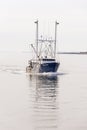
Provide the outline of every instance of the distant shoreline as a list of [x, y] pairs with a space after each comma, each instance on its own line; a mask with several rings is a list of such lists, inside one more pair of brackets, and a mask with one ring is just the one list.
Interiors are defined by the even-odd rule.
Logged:
[[87, 55], [87, 52], [59, 52], [56, 54], [72, 54], [83, 55]]

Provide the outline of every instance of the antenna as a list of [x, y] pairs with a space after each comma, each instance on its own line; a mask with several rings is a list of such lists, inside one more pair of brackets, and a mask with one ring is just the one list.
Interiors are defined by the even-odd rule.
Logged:
[[55, 39], [54, 52], [54, 59], [56, 55], [56, 46], [57, 34], [57, 25], [59, 24], [56, 20], [55, 23]]
[[39, 20], [35, 21], [36, 25], [36, 53], [38, 59], [38, 21]]

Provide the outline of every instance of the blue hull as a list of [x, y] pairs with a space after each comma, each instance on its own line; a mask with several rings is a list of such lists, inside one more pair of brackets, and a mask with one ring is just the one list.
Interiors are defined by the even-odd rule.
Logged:
[[38, 73], [51, 72], [57, 72], [58, 66], [59, 68], [60, 63], [55, 61], [55, 59], [43, 59], [41, 60], [30, 61], [29, 63], [29, 66], [26, 67], [26, 72], [34, 73]]
[[53, 62], [55, 63], [44, 63], [40, 65], [39, 71], [40, 73], [47, 72], [56, 72], [58, 68], [60, 63], [59, 63]]

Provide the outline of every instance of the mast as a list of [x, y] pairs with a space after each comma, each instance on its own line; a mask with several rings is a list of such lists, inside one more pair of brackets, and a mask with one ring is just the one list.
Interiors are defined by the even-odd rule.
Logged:
[[59, 24], [56, 20], [55, 22], [55, 38], [54, 51], [54, 59], [56, 56], [56, 47], [57, 35], [57, 25]]
[[36, 55], [38, 59], [38, 21], [39, 20], [35, 21], [36, 25]]

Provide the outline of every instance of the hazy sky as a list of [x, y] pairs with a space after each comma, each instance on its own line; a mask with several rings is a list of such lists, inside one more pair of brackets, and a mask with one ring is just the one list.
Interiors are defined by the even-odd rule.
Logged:
[[0, 50], [26, 50], [30, 49], [28, 44], [30, 43], [34, 43], [35, 41], [35, 26], [34, 21], [38, 19], [40, 24], [39, 25], [39, 31], [41, 31], [40, 35], [42, 35], [42, 34], [54, 36], [54, 23], [56, 19], [60, 24], [59, 26], [58, 24], [58, 31], [57, 40], [58, 42], [57, 47], [59, 51], [87, 51], [87, 0], [0, 0]]

